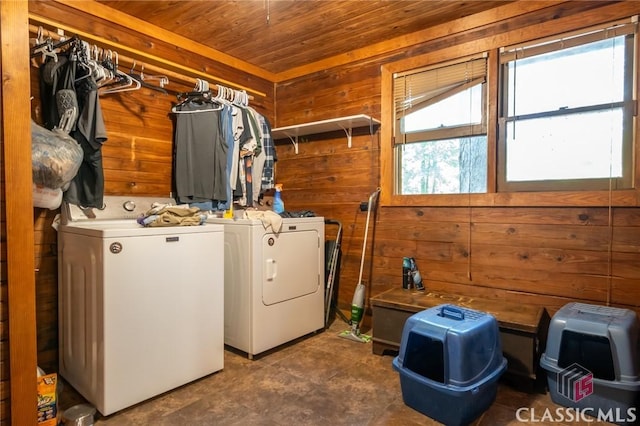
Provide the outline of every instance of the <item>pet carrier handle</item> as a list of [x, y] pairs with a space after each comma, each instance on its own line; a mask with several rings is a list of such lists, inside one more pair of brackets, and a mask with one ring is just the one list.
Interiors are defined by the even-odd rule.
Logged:
[[441, 308], [441, 312], [440, 316], [456, 320], [464, 320], [464, 312], [459, 308], [452, 306], [444, 306]]

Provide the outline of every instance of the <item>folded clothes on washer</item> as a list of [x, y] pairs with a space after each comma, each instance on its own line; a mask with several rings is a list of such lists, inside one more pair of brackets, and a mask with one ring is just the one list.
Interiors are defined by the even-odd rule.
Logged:
[[282, 217], [278, 214], [272, 211], [268, 210], [263, 211], [257, 210], [245, 210], [244, 215], [245, 219], [260, 219], [265, 229], [272, 228], [273, 232], [277, 234], [281, 231], [282, 225]]
[[177, 226], [190, 226], [203, 224], [206, 220], [207, 216], [197, 207], [165, 205], [154, 205], [145, 214], [138, 217], [137, 222], [141, 225], [148, 227]]

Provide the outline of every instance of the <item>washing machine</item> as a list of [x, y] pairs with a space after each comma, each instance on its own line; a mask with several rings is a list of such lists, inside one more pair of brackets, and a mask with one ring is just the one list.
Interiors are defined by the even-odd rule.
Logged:
[[224, 303], [223, 260], [224, 229], [222, 225], [206, 224], [198, 226], [142, 227], [134, 219], [148, 210], [153, 202], [176, 203], [171, 199], [116, 197], [106, 196], [104, 209], [83, 209], [74, 205], [62, 204], [62, 221], [58, 227], [59, 305], [59, 374], [105, 416], [222, 369], [224, 365], [223, 315]]
[[283, 218], [281, 228], [278, 233], [258, 219], [236, 219], [208, 218], [209, 223], [224, 224], [224, 276], [225, 296], [224, 319], [224, 342], [228, 345], [246, 353], [249, 358], [290, 341], [324, 328], [324, 217], [306, 217], [302, 218]]

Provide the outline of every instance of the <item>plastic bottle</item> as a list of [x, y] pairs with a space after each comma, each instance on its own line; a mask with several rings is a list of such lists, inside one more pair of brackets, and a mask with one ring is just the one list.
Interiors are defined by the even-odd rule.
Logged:
[[410, 258], [408, 257], [403, 257], [403, 262], [402, 277], [403, 279], [402, 284], [402, 288], [406, 290], [407, 290], [412, 288], [412, 280], [411, 269]]
[[233, 204], [231, 201], [229, 204], [229, 208], [223, 212], [223, 218], [228, 219], [233, 219], [234, 217]]
[[412, 279], [413, 284], [416, 290], [423, 291], [425, 289], [423, 284], [421, 275], [419, 271], [416, 263], [414, 258], [410, 258], [411, 271]]
[[282, 184], [276, 184], [275, 187], [276, 192], [275, 193], [273, 203], [273, 210], [274, 212], [279, 214], [284, 212], [285, 210], [284, 206], [284, 202], [281, 195], [282, 189]]

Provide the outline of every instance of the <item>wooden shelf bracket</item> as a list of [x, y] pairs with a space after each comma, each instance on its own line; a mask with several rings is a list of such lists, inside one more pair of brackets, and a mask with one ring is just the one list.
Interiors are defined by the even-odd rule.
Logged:
[[351, 148], [352, 144], [352, 127], [349, 127], [347, 128], [338, 123], [338, 125], [345, 133], [347, 138], [348, 148]]

